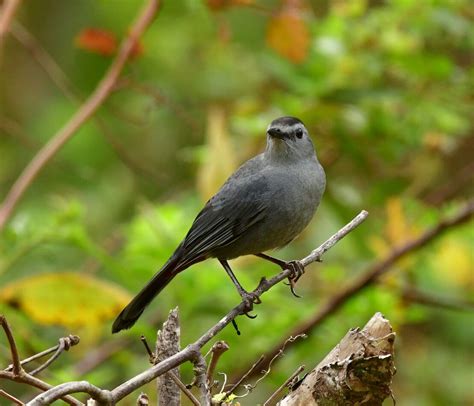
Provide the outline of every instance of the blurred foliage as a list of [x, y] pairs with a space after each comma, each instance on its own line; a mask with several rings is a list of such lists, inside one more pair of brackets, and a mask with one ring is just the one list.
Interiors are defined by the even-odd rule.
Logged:
[[[195, 340], [236, 304], [239, 296], [216, 261], [206, 261], [179, 275], [153, 303], [133, 329], [118, 336], [110, 335], [111, 322], [120, 307], [145, 283], [176, 248], [204, 201], [241, 162], [262, 150], [266, 125], [278, 115], [300, 116], [313, 135], [319, 157], [327, 172], [328, 188], [315, 220], [299, 239], [277, 254], [283, 258], [301, 258], [364, 207], [370, 212], [369, 220], [328, 253], [323, 264], [312, 265], [297, 287], [303, 298], [296, 300], [282, 284], [263, 297], [256, 320], [238, 319], [241, 337], [229, 326], [220, 335], [232, 348], [222, 357], [218, 369], [232, 376], [316, 312], [320, 305], [372, 263], [460, 208], [473, 194], [473, 164], [474, 14], [470, 0], [317, 1], [291, 0], [165, 0], [158, 18], [144, 36], [117, 89], [95, 117], [79, 131], [35, 181], [0, 237], [0, 307], [13, 327], [22, 357], [41, 351], [69, 333], [81, 335], [81, 343], [42, 374], [51, 384], [83, 378], [109, 388], [147, 367], [147, 357], [137, 337], [143, 333], [151, 339], [170, 309], [179, 304], [183, 345]], [[456, 301], [474, 300], [472, 223], [457, 228], [403, 260], [376, 285], [349, 300], [342, 309], [285, 354], [269, 375], [242, 404], [260, 403], [300, 365], [314, 366], [352, 326], [362, 325], [378, 310], [391, 320], [397, 332], [398, 356], [394, 395], [404, 405], [472, 405], [474, 319], [472, 313], [425, 306], [404, 299], [403, 290], [408, 287]], [[35, 152], [63, 125], [104, 74], [141, 1], [45, 0], [21, 3], [12, 35], [4, 43], [0, 80], [0, 189], [2, 198]], [[260, 277], [274, 274], [279, 270], [255, 258], [243, 257], [232, 264], [244, 287], [255, 287]], [[108, 360], [89, 370], [86, 365], [97, 349], [118, 348]], [[64, 78], [42, 69], [46, 51], [64, 72]], [[17, 34], [22, 26], [36, 40], [33, 54]], [[0, 362], [10, 363], [2, 335]], [[14, 392], [26, 399], [30, 389], [16, 386]], [[191, 366], [182, 367], [185, 382], [191, 379]], [[146, 391], [153, 397], [153, 384]]]

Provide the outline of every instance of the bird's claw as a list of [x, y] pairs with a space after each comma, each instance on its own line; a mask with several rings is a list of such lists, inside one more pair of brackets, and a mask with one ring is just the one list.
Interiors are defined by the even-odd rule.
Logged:
[[257, 294], [253, 292], [241, 292], [242, 301], [244, 304], [244, 308], [242, 312], [242, 314], [246, 315], [248, 318], [253, 319], [257, 317], [257, 315], [251, 315], [250, 313], [253, 309], [253, 305], [256, 304], [260, 304], [261, 300]]
[[301, 298], [295, 291], [294, 289], [296, 285], [296, 283], [304, 273], [305, 270], [303, 265], [300, 261], [296, 260], [292, 260], [294, 261], [289, 261], [285, 264], [285, 268], [290, 270], [291, 272], [289, 276], [288, 277], [288, 282], [290, 282], [286, 285], [290, 286], [290, 290], [293, 295], [298, 298]]

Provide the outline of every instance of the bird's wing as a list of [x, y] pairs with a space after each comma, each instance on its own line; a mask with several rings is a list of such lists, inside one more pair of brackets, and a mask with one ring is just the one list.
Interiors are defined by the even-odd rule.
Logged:
[[210, 200], [196, 218], [182, 245], [186, 258], [193, 258], [210, 253], [212, 250], [223, 247], [235, 241], [239, 238], [251, 227], [264, 219], [266, 206], [259, 202], [249, 199], [242, 200], [233, 198], [227, 199], [218, 199]]

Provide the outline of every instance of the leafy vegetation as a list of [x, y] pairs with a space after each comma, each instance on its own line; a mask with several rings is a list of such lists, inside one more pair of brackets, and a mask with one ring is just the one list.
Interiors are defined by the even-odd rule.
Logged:
[[[329, 181], [326, 193], [316, 217], [302, 236], [277, 254], [283, 258], [302, 258], [362, 209], [370, 211], [370, 218], [308, 271], [297, 287], [303, 299], [295, 299], [283, 285], [265, 295], [255, 320], [239, 318], [240, 337], [229, 327], [219, 336], [230, 345], [217, 368], [232, 377], [308, 319], [336, 292], [389, 253], [463, 207], [472, 196], [474, 137], [472, 115], [474, 32], [472, 4], [467, 0], [322, 1], [182, 0], [167, 1], [135, 52], [114, 94], [48, 165], [35, 181], [0, 236], [0, 307], [14, 329], [22, 358], [45, 349], [67, 334], [81, 335], [81, 342], [44, 373], [51, 384], [81, 378], [105, 387], [111, 386], [147, 367], [147, 356], [138, 338], [142, 332], [151, 340], [170, 309], [179, 304], [183, 345], [193, 341], [237, 303], [238, 295], [217, 261], [206, 261], [179, 275], [150, 307], [134, 328], [120, 337], [109, 334], [114, 315], [169, 257], [203, 204], [239, 164], [264, 148], [266, 125], [280, 114], [300, 117], [310, 130]], [[241, 404], [260, 403], [300, 365], [314, 366], [352, 326], [361, 326], [378, 310], [391, 321], [398, 335], [398, 356], [394, 395], [404, 405], [467, 405], [473, 403], [473, 233], [472, 222], [452, 229], [424, 248], [411, 252], [378, 282], [346, 302], [343, 308], [285, 353], [271, 373]], [[0, 82], [0, 186], [2, 199], [37, 150], [62, 126], [103, 76], [141, 1], [96, 2], [46, 0], [21, 4], [10, 37], [3, 43]], [[261, 276], [275, 274], [279, 270], [257, 258], [244, 257], [233, 262], [241, 283], [248, 288], [256, 286]], [[107, 353], [107, 346], [118, 346], [105, 361], [89, 368], [85, 362], [97, 347]], [[472, 310], [450, 310], [439, 306], [439, 298], [468, 307]], [[64, 72], [44, 70], [45, 51]], [[435, 300], [428, 306], [406, 292], [423, 292]], [[27, 29], [35, 41], [31, 53], [18, 28]], [[182, 368], [185, 382], [193, 376], [190, 366]], [[0, 361], [7, 366], [9, 353], [1, 350]], [[153, 396], [153, 385], [145, 389]]]

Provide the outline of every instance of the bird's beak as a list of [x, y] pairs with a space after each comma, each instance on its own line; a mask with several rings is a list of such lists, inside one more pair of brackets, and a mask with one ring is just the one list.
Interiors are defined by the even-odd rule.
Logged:
[[283, 140], [284, 139], [284, 135], [282, 131], [278, 129], [272, 128], [271, 128], [267, 130], [267, 133], [270, 137], [279, 139]]

